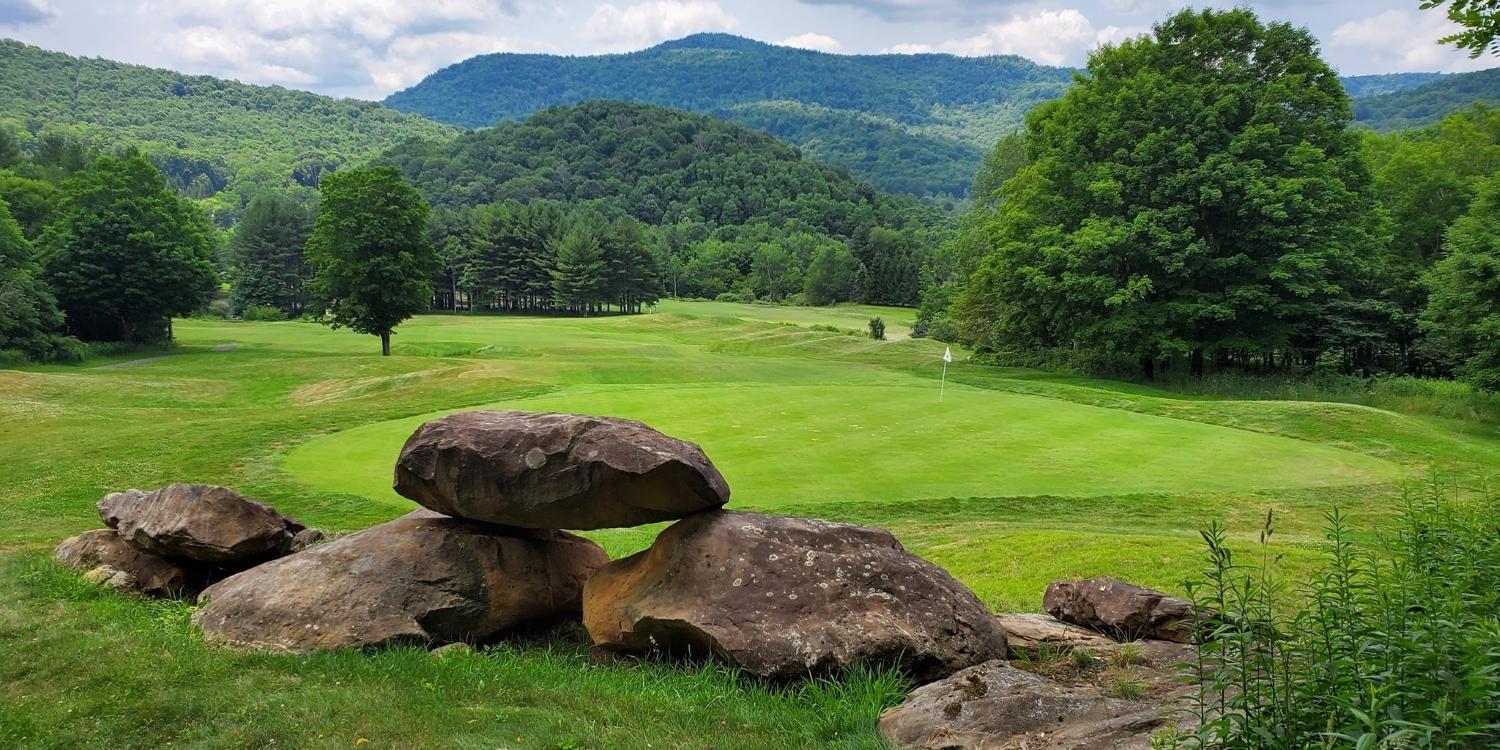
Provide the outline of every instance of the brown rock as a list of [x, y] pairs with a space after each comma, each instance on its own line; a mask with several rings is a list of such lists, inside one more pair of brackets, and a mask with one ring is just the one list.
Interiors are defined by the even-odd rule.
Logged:
[[406, 441], [396, 467], [394, 490], [430, 509], [451, 516], [527, 528], [591, 529], [633, 526], [680, 518], [692, 512], [723, 506], [730, 494], [723, 477], [696, 445], [664, 435], [639, 422], [621, 419], [512, 411], [478, 411], [455, 414], [425, 423]]
[[996, 660], [961, 671], [945, 679], [918, 688], [899, 706], [884, 713], [878, 724], [880, 734], [902, 750], [1018, 750], [1149, 750], [1152, 734], [1170, 724], [1170, 714], [1154, 701], [1131, 701], [1103, 696], [1091, 685], [1067, 686]]
[[93, 573], [94, 577], [103, 577], [95, 583], [105, 583], [119, 589], [160, 597], [169, 597], [183, 595], [189, 587], [187, 572], [180, 565], [127, 543], [113, 530], [104, 529], [86, 532], [61, 542], [55, 553], [55, 559], [61, 564], [76, 571], [90, 573], [102, 567], [120, 573], [123, 577], [105, 573]]
[[1028, 613], [1024, 614], [1000, 614], [998, 618], [1006, 633], [1011, 655], [1016, 658], [1023, 656], [1030, 658], [1046, 656], [1047, 652], [1064, 653], [1080, 647], [1098, 650], [1117, 645], [1113, 640], [1093, 630], [1065, 623], [1049, 615]]
[[154, 491], [129, 490], [108, 495], [98, 503], [99, 513], [106, 524], [119, 532], [121, 538], [140, 548], [160, 555], [213, 563], [220, 563], [281, 554], [304, 526], [266, 505], [246, 498], [227, 488], [201, 484], [173, 484]]
[[195, 620], [210, 639], [233, 646], [294, 651], [370, 647], [406, 642], [423, 644], [483, 641], [514, 627], [538, 625], [578, 615], [584, 580], [608, 558], [594, 542], [562, 532], [510, 529], [417, 511], [404, 517], [262, 565], [219, 582], [204, 591]]
[[886, 530], [823, 521], [713, 510], [693, 515], [664, 530], [650, 549], [605, 566], [590, 579], [584, 593], [584, 623], [596, 644], [615, 651], [713, 654], [765, 678], [793, 678], [859, 662], [896, 662], [917, 679], [933, 679], [1006, 654], [1005, 631], [974, 594], [937, 566], [909, 554]]
[[1078, 581], [1057, 581], [1049, 585], [1044, 595], [1044, 610], [1059, 620], [1096, 630], [1120, 639], [1155, 639], [1187, 643], [1192, 641], [1193, 619], [1193, 604], [1154, 590], [1108, 578], [1095, 578]]

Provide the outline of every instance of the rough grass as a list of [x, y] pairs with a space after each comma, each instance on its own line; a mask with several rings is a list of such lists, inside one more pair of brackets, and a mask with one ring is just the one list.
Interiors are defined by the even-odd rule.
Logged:
[[[85, 588], [39, 560], [62, 537], [100, 525], [92, 504], [107, 491], [190, 480], [230, 484], [323, 528], [352, 531], [394, 517], [412, 507], [389, 493], [390, 464], [414, 417], [493, 403], [635, 415], [705, 444], [735, 485], [734, 505], [883, 525], [915, 551], [947, 567], [996, 609], [1034, 610], [1051, 578], [1110, 574], [1173, 590], [1203, 566], [1197, 530], [1215, 518], [1229, 524], [1232, 545], [1250, 545], [1268, 508], [1278, 515], [1275, 551], [1303, 570], [1324, 554], [1317, 521], [1330, 505], [1341, 505], [1356, 528], [1374, 528], [1391, 517], [1402, 479], [1435, 470], [1460, 482], [1500, 467], [1500, 440], [1483, 424], [1332, 403], [1224, 400], [1134, 385], [954, 363], [943, 403], [935, 399], [942, 344], [917, 340], [883, 342], [731, 317], [735, 307], [703, 303], [702, 313], [590, 319], [429, 316], [400, 328], [393, 357], [379, 358], [376, 340], [300, 323], [178, 322], [180, 345], [165, 359], [117, 369], [47, 366], [0, 373], [0, 599], [0, 747], [350, 747], [362, 736], [373, 747], [876, 747], [872, 717], [893, 690], [877, 672], [786, 692], [749, 684], [715, 669], [588, 666], [578, 640], [547, 649], [518, 645], [444, 661], [409, 651], [300, 657], [232, 654], [204, 648], [187, 624], [183, 605], [149, 605]], [[659, 527], [596, 533], [612, 555], [648, 545]]]

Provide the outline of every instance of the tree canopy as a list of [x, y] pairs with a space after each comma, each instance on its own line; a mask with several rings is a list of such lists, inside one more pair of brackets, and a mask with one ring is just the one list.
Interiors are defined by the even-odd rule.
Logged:
[[130, 342], [163, 338], [168, 333], [170, 318], [189, 314], [204, 304], [218, 287], [213, 257], [218, 238], [203, 212], [190, 201], [165, 187], [161, 173], [139, 152], [119, 156], [104, 156], [62, 184], [59, 214], [42, 239], [46, 249], [45, 276], [67, 316], [67, 329], [81, 338]]
[[1094, 51], [1086, 72], [1061, 100], [1041, 106], [1028, 118], [1026, 145], [1031, 163], [1005, 184], [992, 230], [993, 246], [956, 305], [967, 334], [990, 346], [1072, 346], [1140, 360], [1148, 372], [1158, 359], [1190, 357], [1197, 370], [1205, 355], [1236, 356], [1295, 350], [1314, 357], [1323, 345], [1312, 328], [1327, 304], [1339, 296], [1339, 277], [1357, 272], [1352, 257], [1373, 247], [1364, 196], [1369, 181], [1350, 122], [1349, 103], [1334, 72], [1318, 57], [1316, 39], [1285, 23], [1262, 24], [1249, 10], [1181, 12], [1156, 26], [1152, 34]]
[[306, 255], [314, 271], [312, 286], [320, 303], [326, 307], [328, 324], [380, 337], [383, 355], [390, 355], [390, 336], [397, 325], [429, 307], [432, 296], [431, 277], [437, 273], [439, 260], [426, 232], [430, 209], [419, 193], [403, 180], [397, 168], [388, 165], [338, 172], [324, 179], [320, 192], [320, 207]]
[[238, 314], [253, 306], [276, 308], [288, 316], [301, 315], [308, 298], [307, 283], [311, 273], [304, 257], [304, 248], [312, 231], [313, 215], [304, 205], [284, 194], [268, 193], [256, 197], [247, 208], [228, 244], [228, 252], [231, 310]]
[[1432, 269], [1425, 279], [1431, 299], [1422, 316], [1421, 324], [1441, 352], [1448, 356], [1457, 373], [1479, 386], [1489, 390], [1500, 390], [1500, 172], [1485, 178], [1469, 210], [1453, 224], [1444, 243], [1446, 254]]

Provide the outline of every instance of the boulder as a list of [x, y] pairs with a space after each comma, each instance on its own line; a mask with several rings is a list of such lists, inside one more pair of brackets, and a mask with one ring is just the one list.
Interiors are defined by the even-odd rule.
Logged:
[[508, 411], [476, 411], [451, 415], [425, 423], [406, 441], [396, 465], [394, 490], [434, 511], [455, 517], [528, 528], [591, 529], [634, 526], [680, 518], [692, 512], [724, 506], [730, 494], [724, 479], [698, 446], [660, 433], [637, 421], [563, 414]]
[[1093, 650], [1104, 650], [1116, 645], [1115, 641], [1093, 630], [1063, 622], [1049, 615], [1024, 613], [1026, 614], [1004, 614], [997, 616], [1006, 633], [1010, 652], [1015, 657], [1035, 658], [1048, 656], [1049, 652], [1064, 653], [1076, 648], [1087, 648]]
[[264, 564], [221, 581], [205, 590], [195, 620], [210, 640], [238, 647], [295, 651], [372, 647], [400, 643], [431, 644], [484, 641], [512, 628], [544, 624], [579, 615], [584, 579], [608, 560], [604, 551], [591, 541], [562, 532], [505, 528], [418, 511], [403, 517]]
[[170, 597], [184, 594], [190, 588], [188, 571], [176, 563], [127, 543], [113, 530], [104, 529], [85, 532], [62, 542], [54, 553], [56, 561], [73, 570], [85, 573], [89, 580], [123, 590], [161, 597]]
[[108, 495], [97, 504], [101, 518], [125, 540], [142, 549], [161, 555], [211, 563], [224, 563], [277, 556], [284, 553], [304, 526], [264, 504], [244, 497], [225, 487], [200, 484], [172, 484], [154, 491], [129, 490]]
[[690, 516], [662, 532], [650, 549], [603, 567], [587, 582], [584, 600], [584, 623], [595, 644], [615, 652], [715, 655], [759, 676], [776, 679], [805, 676], [860, 662], [895, 663], [919, 680], [934, 679], [1006, 654], [1004, 629], [976, 596], [942, 569], [906, 552], [890, 533], [880, 529], [824, 521], [712, 510]]
[[1057, 581], [1049, 585], [1044, 593], [1043, 605], [1046, 612], [1059, 620], [1099, 631], [1120, 639], [1155, 639], [1186, 643], [1191, 642], [1194, 622], [1193, 606], [1190, 602], [1150, 589], [1105, 577], [1073, 581]]
[[1170, 724], [1170, 712], [1156, 701], [1135, 701], [1106, 697], [1091, 685], [1065, 685], [998, 660], [965, 669], [943, 680], [918, 688], [899, 706], [884, 713], [877, 726], [883, 737], [902, 750], [1093, 750], [1150, 750], [1152, 734]]

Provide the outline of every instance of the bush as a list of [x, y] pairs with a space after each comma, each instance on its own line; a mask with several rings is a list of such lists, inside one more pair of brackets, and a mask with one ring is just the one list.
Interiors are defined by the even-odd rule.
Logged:
[[851, 336], [859, 336], [863, 335], [860, 331], [840, 327], [828, 324], [812, 324], [809, 329], [816, 331], [828, 332]]
[[249, 322], [266, 322], [283, 321], [288, 318], [283, 311], [273, 306], [252, 305], [246, 307], [241, 315], [242, 320]]
[[885, 325], [883, 320], [879, 315], [870, 320], [868, 324], [869, 334], [872, 339], [881, 340], [885, 339]]
[[16, 367], [28, 363], [30, 360], [26, 353], [22, 351], [14, 349], [0, 349], [0, 368]]
[[[1198, 718], [1202, 728], [1194, 735], [1172, 738], [1168, 747], [1243, 750], [1330, 747], [1463, 749], [1500, 746], [1500, 537], [1500, 504], [1489, 491], [1460, 502], [1436, 482], [1426, 488], [1408, 489], [1397, 530], [1374, 544], [1361, 544], [1338, 511], [1326, 516], [1330, 562], [1305, 585], [1293, 589], [1280, 580], [1268, 551], [1256, 565], [1240, 565], [1228, 550], [1223, 529], [1215, 526], [1204, 532], [1211, 561], [1203, 582], [1189, 589], [1198, 607], [1221, 614], [1200, 627]], [[1272, 532], [1269, 514], [1261, 538], [1267, 540]]]

